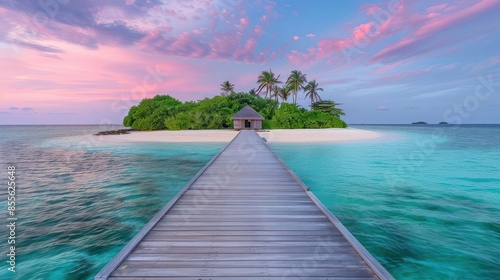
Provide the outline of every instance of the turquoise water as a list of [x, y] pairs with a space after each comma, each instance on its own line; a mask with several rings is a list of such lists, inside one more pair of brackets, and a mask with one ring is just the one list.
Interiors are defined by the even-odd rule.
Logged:
[[[456, 129], [446, 126], [359, 126], [363, 128], [387, 133], [391, 136], [380, 141], [332, 144], [271, 144], [273, 149], [303, 180], [324, 203], [383, 265], [398, 279], [498, 279], [500, 272], [500, 126], [466, 126]], [[16, 165], [18, 213], [17, 248], [17, 271], [14, 275], [7, 271], [6, 257], [1, 259], [0, 279], [91, 279], [197, 171], [226, 145], [222, 144], [139, 143], [131, 144], [103, 143], [90, 134], [107, 129], [97, 126], [0, 126], [1, 168], [6, 171], [9, 164]], [[0, 239], [0, 252], [6, 252], [7, 243]], [[7, 236], [6, 227], [0, 227], [0, 236]], [[5, 208], [1, 217], [7, 218]]]
[[[144, 143], [128, 144], [104, 144], [91, 134], [104, 129], [98, 126], [0, 126], [1, 162], [3, 181], [7, 181], [7, 165], [16, 165], [16, 194], [18, 225], [16, 236], [17, 253], [15, 274], [7, 270], [7, 233], [5, 225], [0, 228], [0, 236], [5, 236], [5, 240], [0, 240], [0, 248], [2, 255], [0, 269], [0, 279], [91, 279], [198, 171], [205, 164], [222, 148], [225, 144], [148, 144]], [[6, 197], [2, 194], [2, 219], [7, 219]]]
[[334, 144], [271, 144], [272, 148], [373, 255], [398, 279], [499, 279], [500, 271], [500, 126], [464, 126], [457, 129], [451, 126], [354, 126], [387, 133], [392, 136], [382, 141]]

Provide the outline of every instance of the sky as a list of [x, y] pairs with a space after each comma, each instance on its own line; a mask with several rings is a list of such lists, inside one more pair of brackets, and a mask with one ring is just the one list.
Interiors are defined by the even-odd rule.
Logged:
[[[237, 92], [246, 92], [257, 87], [257, 76], [264, 70], [271, 70], [285, 80], [292, 70], [300, 70], [311, 80], [315, 79], [323, 90], [320, 98], [339, 102], [346, 113], [345, 120], [351, 124], [376, 124], [410, 123], [415, 121], [460, 123], [500, 123], [500, 0], [375, 0], [255, 1], [233, 0], [40, 0], [1, 0], [0, 5], [0, 124], [109, 124], [121, 123], [129, 108], [143, 99], [160, 94], [168, 94], [180, 100], [198, 100], [220, 94], [220, 84], [227, 80], [233, 83]], [[309, 109], [309, 102], [301, 95], [298, 104]]]

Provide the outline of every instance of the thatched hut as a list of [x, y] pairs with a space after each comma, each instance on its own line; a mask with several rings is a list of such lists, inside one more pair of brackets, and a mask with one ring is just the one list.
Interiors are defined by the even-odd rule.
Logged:
[[234, 123], [234, 129], [237, 130], [247, 129], [250, 130], [262, 130], [262, 121], [265, 119], [261, 115], [252, 108], [247, 105], [233, 116], [231, 119]]

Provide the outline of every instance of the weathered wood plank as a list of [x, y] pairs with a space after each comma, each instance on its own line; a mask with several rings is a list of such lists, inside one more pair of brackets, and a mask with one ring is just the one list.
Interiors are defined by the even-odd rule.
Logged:
[[[310, 210], [318, 210], [318, 208], [313, 205], [309, 204], [289, 205], [260, 205], [252, 204], [254, 205], [249, 205], [244, 209], [248, 209], [248, 211], [252, 211], [252, 208], [261, 209], [262, 211], [295, 210], [301, 211]], [[204, 204], [194, 206], [185, 204], [178, 203], [175, 206], [176, 209], [183, 209], [181, 208], [189, 209], [205, 207], [208, 207], [208, 205], [202, 205]], [[226, 209], [243, 209], [239, 204], [235, 205], [214, 205], [210, 206], [212, 208], [217, 209], [215, 208]], [[200, 198], [200, 203], [203, 203], [205, 200], [202, 198]]]
[[[165, 234], [164, 232], [152, 231], [142, 240], [147, 241], [191, 241], [195, 240], [214, 241], [268, 241], [266, 242], [275, 241], [295, 241], [299, 240], [306, 241], [316, 241], [320, 242], [321, 238], [317, 235], [306, 235], [304, 234], [299, 236], [295, 235], [190, 235], [190, 236]], [[328, 238], [336, 240], [341, 240], [343, 239], [342, 235], [338, 234], [324, 234], [326, 235], [319, 235], [324, 238]]]
[[[253, 216], [253, 214], [258, 215], [265, 215], [270, 212], [264, 211], [256, 211], [251, 213], [247, 210], [241, 209], [233, 209], [229, 210], [209, 208], [198, 211], [197, 215], [201, 217], [205, 216], [210, 217], [214, 217], [226, 215], [230, 215]], [[289, 211], [283, 210], [275, 210], [270, 213], [277, 215], [298, 215], [296, 216], [305, 215], [316, 215], [322, 213], [317, 209], [312, 209], [310, 210], [287, 210]], [[173, 207], [169, 212], [168, 216], [172, 215], [184, 217], [188, 212], [193, 212], [185, 208], [177, 208]], [[189, 209], [190, 210], [194, 209]]]
[[286, 260], [309, 261], [327, 261], [350, 260], [360, 260], [359, 255], [352, 251], [352, 250], [343, 254], [326, 254], [318, 255], [318, 253], [310, 254], [299, 253], [301, 254], [281, 253], [268, 253], [244, 254], [240, 253], [228, 254], [230, 253], [224, 254], [220, 253], [216, 254], [212, 253], [196, 253], [192, 254], [186, 253], [157, 254], [139, 253], [135, 253], [130, 254], [127, 260], [134, 261], [182, 261], [190, 261], [194, 260], [198, 261], [213, 260], [238, 261], [242, 260], [245, 261], [270, 261], [274, 260], [281, 261]]
[[254, 247], [284, 247], [287, 249], [295, 249], [301, 247], [308, 247], [306, 248], [300, 248], [301, 251], [307, 251], [308, 248], [313, 252], [315, 248], [320, 246], [325, 247], [349, 247], [349, 244], [346, 244], [343, 239], [337, 238], [336, 240], [318, 241], [276, 241], [272, 242], [260, 241], [205, 241], [207, 240], [199, 241], [194, 240], [188, 241], [152, 241], [144, 240], [139, 244], [137, 248], [154, 248], [181, 247], [185, 248], [200, 247], [210, 247], [214, 248], [239, 247], [249, 248]]
[[289, 227], [285, 229], [281, 226], [271, 225], [253, 226], [255, 225], [233, 226], [216, 226], [218, 225], [210, 226], [206, 226], [202, 228], [199, 226], [193, 225], [186, 224], [182, 226], [169, 226], [157, 225], [156, 228], [158, 230], [170, 230], [174, 231], [185, 230], [192, 230], [215, 231], [233, 231], [242, 230], [247, 231], [251, 230], [272, 231], [282, 230], [291, 231], [295, 231], [299, 230], [306, 231], [329, 230], [334, 230], [334, 228], [330, 225], [308, 226], [310, 227], [305, 228], [298, 226]]
[[[170, 246], [149, 248], [143, 247], [141, 243], [134, 251], [139, 254], [214, 254], [247, 254], [251, 255], [258, 254], [296, 254], [300, 255], [309, 254], [314, 254], [316, 249], [316, 251], [324, 253], [341, 254], [345, 254], [352, 253], [352, 249], [349, 245], [345, 245], [336, 247], [322, 247], [318, 245], [315, 247], [260, 247], [176, 247]], [[352, 255], [357, 257], [359, 260], [359, 255]]]
[[281, 221], [286, 222], [290, 221], [299, 222], [315, 222], [313, 221], [329, 222], [324, 216], [314, 215], [268, 215], [264, 214], [248, 215], [237, 215], [228, 213], [224, 213], [217, 216], [209, 215], [198, 215], [191, 217], [187, 217], [184, 215], [168, 215], [162, 218], [161, 222], [185, 222], [183, 221], [200, 222], [204, 221], [207, 222], [221, 222], [219, 221], [234, 222], [240, 221], [247, 222], [255, 222], [259, 221], [266, 222], [279, 222]]
[[211, 236], [240, 236], [244, 235], [249, 236], [277, 236], [296, 235], [302, 237], [297, 237], [298, 240], [302, 240], [301, 238], [305, 236], [314, 236], [335, 235], [339, 235], [340, 233], [330, 230], [300, 231], [276, 230], [244, 230], [232, 231], [228, 230], [222, 231], [217, 230], [213, 231], [196, 229], [198, 230], [171, 231], [169, 230], [160, 230], [156, 228], [152, 230], [151, 229], [150, 234], [155, 233], [171, 236]]
[[164, 279], [345, 279], [393, 279], [370, 255], [354, 241], [352, 235], [347, 234], [338, 221], [319, 201], [254, 132], [242, 131], [208, 164], [190, 182], [148, 226], [107, 266], [97, 275], [96, 279]]
[[323, 276], [327, 275], [331, 276], [354, 277], [369, 277], [373, 275], [373, 272], [365, 268], [356, 268], [352, 269], [340, 268], [318, 268], [314, 267], [291, 270], [287, 268], [211, 268], [196, 268], [198, 267], [169, 269], [170, 268], [143, 268], [128, 267], [116, 270], [112, 275], [119, 276], [139, 276], [137, 277], [151, 276], [155, 277], [162, 276], [199, 276], [203, 277], [220, 276], [225, 276], [229, 277], [238, 276], [251, 276], [260, 277], [265, 276], [284, 277], [284, 279], [289, 276], [294, 275], [299, 276], [303, 274], [314, 276]]
[[[165, 280], [183, 280], [187, 279], [204, 280], [256, 280], [255, 277], [237, 277], [233, 276], [229, 277], [220, 276], [200, 277], [187, 276], [187, 277], [178, 276], [166, 277], [168, 276], [154, 277], [149, 276], [145, 277], [131, 276], [132, 277], [124, 276], [112, 276], [108, 279], [121, 280], [149, 280], [153, 279], [158, 280], [162, 279]], [[327, 278], [323, 276], [307, 276], [307, 278], [312, 280], [316, 279], [320, 279], [325, 280], [325, 279], [332, 280], [367, 280], [380, 279], [374, 276], [370, 277], [337, 277], [331, 276]], [[260, 280], [283, 280], [283, 277], [279, 276], [277, 277], [268, 276], [256, 278]], [[297, 280], [303, 280], [305, 276], [287, 276], [286, 279]]]
[[[195, 261], [175, 261], [177, 262], [161, 261], [154, 262], [146, 261], [133, 261], [127, 260], [122, 263], [122, 266], [148, 268], [169, 268], [192, 267], [208, 268], [212, 267], [217, 268], [230, 268], [247, 267], [260, 268], [258, 267], [292, 268], [301, 267], [306, 265], [307, 261], [293, 260], [265, 261], [219, 261], [215, 260]], [[325, 268], [351, 268], [366, 267], [365, 263], [359, 260], [336, 260], [338, 261], [323, 262], [319, 262], [314, 266]]]

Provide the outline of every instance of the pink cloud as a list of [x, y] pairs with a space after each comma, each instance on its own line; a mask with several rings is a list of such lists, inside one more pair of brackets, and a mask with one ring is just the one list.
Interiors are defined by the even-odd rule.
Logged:
[[240, 20], [240, 24], [244, 26], [248, 26], [249, 22], [249, 19], [247, 18], [241, 18]]
[[390, 71], [394, 69], [396, 69], [408, 63], [407, 61], [399, 61], [394, 63], [388, 64], [380, 68], [376, 69], [374, 73], [377, 74], [381, 74]]
[[[292, 64], [300, 66], [301, 65], [309, 65], [316, 62], [316, 61], [324, 59], [336, 54], [343, 54], [343, 50], [352, 46], [353, 44], [352, 39], [348, 39], [344, 40], [336, 38], [332, 38], [328, 39], [324, 39], [319, 41], [316, 47], [311, 47], [305, 52], [300, 52], [293, 50], [286, 56]], [[333, 63], [333, 61], [337, 61], [337, 59], [332, 59], [329, 64]]]
[[0, 92], [7, 92], [11, 94], [5, 104], [21, 104], [28, 107], [47, 108], [61, 108], [66, 107], [68, 103], [82, 102], [95, 102], [99, 100], [121, 100], [118, 105], [107, 110], [127, 109], [132, 105], [131, 101], [153, 96], [159, 93], [177, 94], [181, 93], [206, 91], [207, 85], [203, 81], [207, 70], [194, 63], [189, 63], [184, 60], [174, 58], [153, 56], [145, 56], [142, 51], [110, 47], [101, 47], [99, 52], [63, 43], [56, 43], [56, 47], [63, 48], [68, 51], [60, 55], [63, 59], [57, 60], [41, 56], [34, 52], [23, 50], [21, 54], [9, 59], [5, 57], [5, 53], [0, 56], [3, 62], [0, 66], [0, 71], [7, 74], [0, 78]]
[[374, 23], [373, 22], [369, 22], [367, 23], [361, 24], [357, 27], [355, 28], [353, 32], [353, 37], [358, 41], [356, 42], [361, 42], [365, 40], [365, 38], [369, 36], [369, 34], [371, 34], [374, 27]]
[[[9, 15], [8, 25], [0, 24], [1, 35], [12, 33], [31, 40], [16, 50], [5, 48], [0, 52], [0, 71], [5, 74], [0, 77], [0, 92], [10, 92], [8, 98], [1, 100], [5, 106], [34, 107], [40, 115], [49, 112], [78, 111], [70, 104], [83, 104], [79, 112], [89, 112], [98, 108], [108, 112], [126, 112], [137, 100], [159, 94], [170, 94], [182, 100], [194, 100], [218, 93], [218, 83], [213, 83], [214, 77], [219, 80], [246, 75], [253, 86], [255, 82], [255, 73], [260, 72], [252, 64], [264, 62], [276, 53], [271, 45], [262, 50], [258, 38], [265, 35], [263, 24], [256, 18], [250, 19], [240, 7], [230, 9], [222, 19], [212, 4], [193, 15], [190, 10], [174, 8], [166, 10], [162, 7], [152, 10], [142, 9], [136, 12], [159, 13], [165, 20], [143, 15], [146, 23], [139, 23], [140, 15], [132, 15], [116, 23], [109, 18], [110, 24], [91, 24], [91, 29], [69, 24], [62, 24], [55, 19], [38, 26], [12, 21], [18, 11], [0, 9], [0, 13]], [[240, 62], [249, 63], [236, 72], [232, 65]], [[119, 106], [111, 108], [111, 101], [120, 101]], [[178, 22], [187, 16], [191, 21]], [[123, 40], [137, 35], [137, 39]], [[161, 73], [157, 78], [150, 73]], [[202, 17], [198, 20], [192, 20], [198, 15]], [[264, 15], [266, 21], [272, 15]], [[27, 26], [30, 30], [17, 27]], [[122, 38], [115, 34], [125, 34]], [[75, 2], [76, 7], [83, 5]], [[265, 10], [259, 7], [261, 13]], [[5, 39], [0, 39], [5, 44]]]
[[382, 9], [380, 5], [372, 4], [362, 4], [361, 7], [361, 11], [365, 13], [366, 14], [371, 15], [380, 12]]
[[205, 56], [209, 52], [205, 45], [194, 39], [190, 33], [184, 32], [177, 40], [168, 46], [168, 49], [173, 53], [196, 58], [200, 58]]
[[316, 35], [311, 33], [310, 33], [305, 36], [311, 38], [316, 37]]
[[470, 72], [475, 73], [482, 71], [491, 67], [495, 67], [500, 64], [500, 55], [495, 55], [491, 57], [490, 57], [487, 59], [474, 64], [475, 65], [470, 66]]
[[[356, 48], [356, 52], [362, 54], [366, 53], [361, 48], [368, 43], [383, 39], [395, 33], [394, 26], [390, 24], [394, 19], [394, 18], [401, 17], [403, 7], [400, 4], [395, 8], [396, 12], [391, 18], [382, 18], [382, 22], [376, 24], [374, 21], [370, 21], [360, 24], [353, 28], [350, 36], [343, 38], [332, 37], [323, 39], [318, 42], [316, 47], [311, 48], [305, 53], [294, 51], [287, 56], [292, 63], [297, 65], [308, 65], [317, 62], [318, 60], [327, 59], [326, 62], [328, 65], [342, 61], [346, 61], [345, 53], [348, 53], [351, 48]], [[363, 10], [368, 14], [379, 12], [381, 9], [379, 6], [371, 5], [369, 6], [364, 6]], [[312, 34], [307, 37], [313, 37], [316, 35]]]
[[[445, 30], [458, 27], [464, 25], [477, 18], [481, 18], [482, 14], [490, 11], [500, 3], [496, 0], [482, 0], [470, 6], [452, 10], [454, 11], [447, 14], [441, 14], [437, 15], [435, 12], [444, 8], [440, 6], [433, 6], [426, 10], [428, 14], [420, 15], [413, 15], [409, 17], [410, 21], [407, 27], [414, 30], [407, 36], [403, 38], [398, 42], [380, 51], [373, 56], [372, 61], [384, 61], [390, 59], [398, 59], [410, 57], [436, 49], [436, 47], [425, 46], [426, 43], [435, 38], [439, 34]], [[404, 22], [397, 21], [391, 24], [404, 24]]]
[[249, 38], [246, 43], [244, 47], [239, 49], [234, 53], [234, 57], [239, 60], [242, 61], [248, 62], [252, 62], [254, 57], [254, 52], [256, 48], [257, 44], [257, 41], [253, 38]]
[[376, 80], [380, 83], [391, 83], [400, 82], [405, 79], [417, 76], [419, 76], [427, 74], [431, 72], [431, 68], [427, 68], [423, 69], [411, 70], [410, 71], [394, 73], [395, 74], [390, 74], [382, 77]]
[[238, 47], [239, 41], [240, 40], [235, 38], [235, 35], [227, 33], [221, 33], [214, 37], [212, 41], [209, 45], [211, 52], [208, 57], [212, 59], [228, 59], [232, 57], [235, 51]]
[[[337, 61], [345, 54], [342, 52], [356, 47], [356, 53], [361, 54], [365, 53], [363, 49], [383, 40], [397, 38], [397, 42], [390, 42], [389, 46], [377, 52], [372, 58], [371, 62], [388, 62], [392, 59], [397, 60], [404, 59], [439, 49], [447, 48], [446, 41], [442, 40], [436, 40], [436, 35], [451, 28], [456, 28], [482, 16], [482, 14], [493, 10], [499, 4], [498, 0], [481, 0], [471, 4], [467, 2], [462, 2], [453, 7], [446, 4], [435, 5], [424, 9], [422, 13], [414, 12], [409, 8], [415, 8], [406, 1], [401, 1], [395, 9], [395, 13], [387, 17], [381, 17], [382, 21], [370, 21], [359, 24], [352, 29], [351, 35], [345, 38], [325, 38], [319, 41], [315, 47], [309, 48], [306, 52], [292, 51], [287, 56], [292, 64], [311, 64], [323, 59], [330, 63]], [[379, 15], [385, 11], [381, 5], [364, 5], [362, 10], [369, 15]], [[400, 38], [394, 37], [397, 35], [404, 35]], [[391, 69], [387, 68], [380, 71], [387, 71]], [[491, 29], [485, 28], [486, 32]]]
[[450, 27], [454, 25], [466, 23], [472, 17], [480, 15], [481, 13], [490, 9], [499, 4], [498, 0], [483, 0], [468, 8], [459, 11], [446, 17], [441, 17], [433, 21], [431, 21], [427, 24], [419, 28], [416, 33], [417, 36], [428, 36], [432, 34], [436, 33]]
[[240, 18], [239, 20], [239, 24], [235, 24], [235, 28], [241, 32], [245, 32], [245, 31], [248, 27], [250, 22], [249, 18]]
[[449, 6], [448, 5], [444, 3], [442, 4], [441, 4], [429, 7], [426, 10], [426, 12], [430, 14], [430, 13], [434, 13], [438, 11], [444, 10], [444, 9]]
[[168, 14], [166, 15], [177, 16], [177, 12], [175, 10], [171, 9], [167, 9], [164, 11]]
[[[236, 7], [226, 5], [224, 6], [216, 6], [217, 10], [212, 7], [207, 7], [206, 20], [209, 24], [210, 28], [203, 29], [193, 25], [192, 30], [187, 30], [176, 36], [175, 35], [157, 30], [150, 32], [148, 36], [141, 41], [140, 46], [149, 51], [161, 54], [201, 59], [206, 58], [216, 60], [234, 60], [249, 63], [262, 63], [268, 59], [270, 52], [266, 52], [261, 50], [257, 52], [259, 42], [258, 38], [262, 37], [265, 33], [262, 22], [253, 23], [246, 11], [246, 5], [239, 5]], [[274, 14], [272, 1], [263, 1], [267, 6], [259, 6], [258, 10], [267, 12], [260, 17], [265, 20]], [[176, 30], [183, 27], [176, 28]]]
[[295, 41], [299, 40], [299, 36], [293, 36], [293, 38]]
[[255, 36], [259, 37], [263, 35], [264, 34], [264, 30], [263, 30], [262, 26], [258, 25], [256, 25], [254, 29], [254, 32]]

